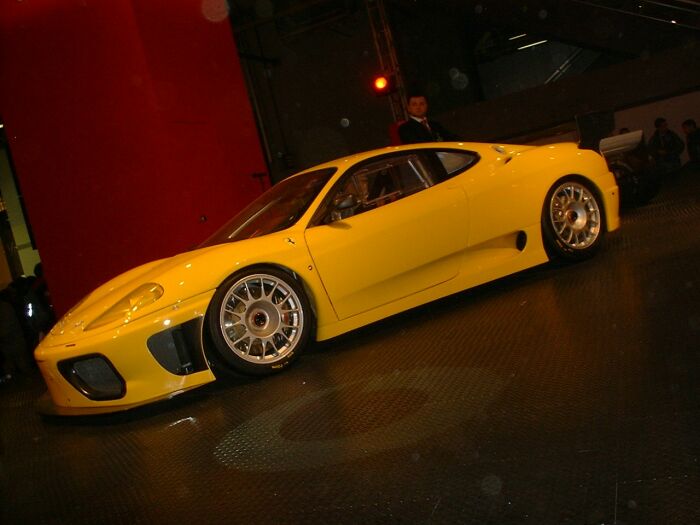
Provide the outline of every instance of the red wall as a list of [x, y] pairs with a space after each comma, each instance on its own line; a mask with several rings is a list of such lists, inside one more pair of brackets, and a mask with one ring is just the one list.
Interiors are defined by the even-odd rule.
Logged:
[[266, 170], [258, 137], [223, 0], [0, 0], [0, 110], [30, 221], [58, 313], [62, 313], [99, 283], [137, 264], [184, 251], [204, 238], [260, 192], [260, 183], [250, 174]]

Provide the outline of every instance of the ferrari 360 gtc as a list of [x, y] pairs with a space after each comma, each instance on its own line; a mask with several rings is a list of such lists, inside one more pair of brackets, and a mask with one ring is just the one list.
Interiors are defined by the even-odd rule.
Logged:
[[619, 228], [618, 187], [601, 155], [568, 143], [537, 147], [472, 143], [434, 143], [387, 148], [354, 155], [306, 170], [279, 183], [242, 210], [196, 250], [146, 264], [121, 275], [95, 290], [63, 317], [34, 352], [51, 397], [43, 408], [58, 414], [80, 414], [122, 410], [172, 396], [215, 380], [214, 370], [226, 370], [262, 376], [286, 368], [312, 340], [324, 340], [447, 295], [538, 265], [552, 257], [579, 259], [591, 256], [600, 246], [605, 233]]

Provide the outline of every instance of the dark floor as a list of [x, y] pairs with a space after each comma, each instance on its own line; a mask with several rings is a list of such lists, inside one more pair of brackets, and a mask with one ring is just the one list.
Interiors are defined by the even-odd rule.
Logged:
[[608, 237], [606, 247], [593, 261], [571, 266], [547, 265], [418, 309], [313, 348], [290, 370], [271, 378], [212, 385], [165, 403], [126, 414], [88, 419], [41, 419], [32, 408], [42, 389], [39, 378], [0, 387], [0, 523], [94, 524], [99, 523], [481, 523], [700, 524], [700, 173], [686, 173], [669, 181], [651, 204], [623, 215], [622, 230]]

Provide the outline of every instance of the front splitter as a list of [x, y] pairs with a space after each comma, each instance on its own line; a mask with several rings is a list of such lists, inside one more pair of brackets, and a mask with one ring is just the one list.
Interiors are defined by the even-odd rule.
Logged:
[[35, 409], [39, 414], [49, 416], [93, 416], [123, 412], [154, 403], [165, 401], [185, 392], [202, 385], [201, 385], [171, 393], [165, 396], [151, 399], [138, 403], [121, 405], [112, 405], [96, 407], [67, 407], [54, 404], [48, 391], [47, 391], [35, 402]]

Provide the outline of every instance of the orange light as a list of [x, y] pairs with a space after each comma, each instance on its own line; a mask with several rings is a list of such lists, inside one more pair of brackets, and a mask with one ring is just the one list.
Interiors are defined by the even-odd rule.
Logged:
[[376, 96], [384, 96], [392, 93], [397, 90], [397, 86], [396, 75], [392, 73], [384, 74], [375, 76], [373, 79], [372, 86], [373, 91]]
[[388, 86], [389, 82], [387, 78], [383, 76], [379, 76], [381, 77], [377, 77], [374, 81], [374, 86], [376, 90], [381, 91], [385, 90]]

